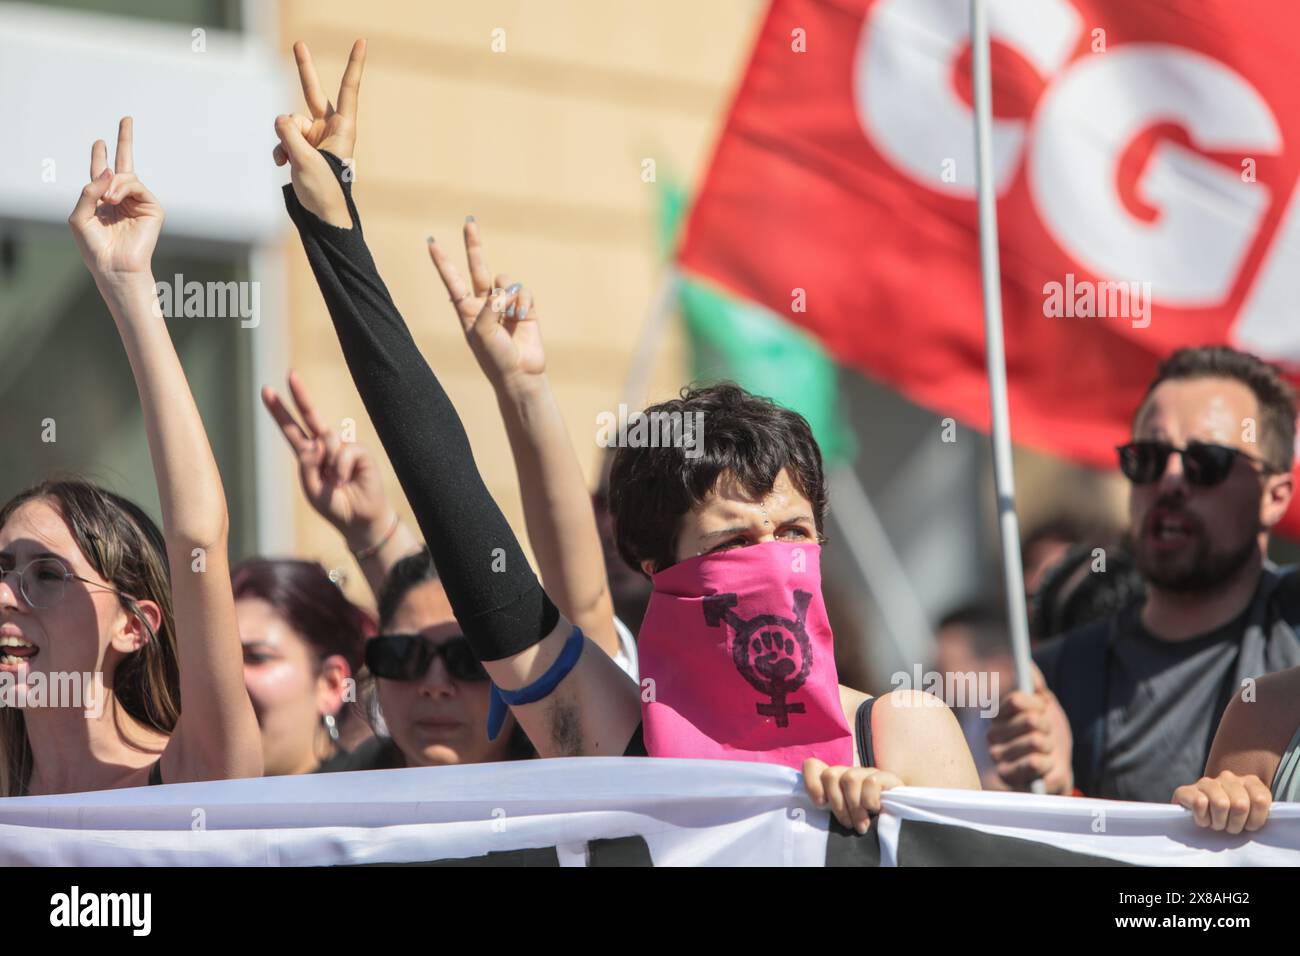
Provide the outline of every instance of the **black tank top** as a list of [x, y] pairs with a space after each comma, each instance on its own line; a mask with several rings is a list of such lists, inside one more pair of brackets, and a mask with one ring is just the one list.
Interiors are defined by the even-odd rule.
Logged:
[[860, 763], [863, 768], [875, 767], [874, 751], [871, 726], [871, 711], [876, 698], [872, 697], [862, 702], [856, 712], [855, 717], [858, 755]]
[[[872, 708], [876, 698], [872, 697], [862, 702], [856, 712], [855, 717], [858, 758], [862, 767], [866, 768], [875, 766], [870, 717]], [[639, 723], [625, 750], [624, 757], [644, 757], [648, 756], [644, 740], [643, 725]]]

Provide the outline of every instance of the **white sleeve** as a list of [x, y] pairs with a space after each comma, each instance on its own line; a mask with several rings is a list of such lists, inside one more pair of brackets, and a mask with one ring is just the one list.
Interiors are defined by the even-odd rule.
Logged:
[[639, 683], [639, 664], [635, 637], [623, 622], [615, 615], [614, 623], [619, 639], [619, 651], [613, 658], [616, 664], [635, 681]]

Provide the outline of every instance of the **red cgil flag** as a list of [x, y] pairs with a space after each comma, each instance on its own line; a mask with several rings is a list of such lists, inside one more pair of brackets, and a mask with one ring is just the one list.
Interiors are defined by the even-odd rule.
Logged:
[[[1013, 441], [1093, 465], [1115, 468], [1114, 446], [1128, 439], [1130, 420], [1160, 359], [1179, 346], [1228, 343], [1280, 364], [1300, 383], [1300, 89], [1291, 67], [1300, 60], [1300, 5], [1291, 0], [1202, 0], [1195, 4], [1158, 0], [993, 0], [989, 5], [994, 87], [994, 174], [998, 198], [1007, 368]], [[989, 420], [979, 271], [968, 0], [773, 0], [678, 251], [683, 269], [765, 305], [815, 333], [835, 357], [938, 412], [987, 431]], [[1291, 509], [1282, 531], [1300, 533], [1300, 509]]]

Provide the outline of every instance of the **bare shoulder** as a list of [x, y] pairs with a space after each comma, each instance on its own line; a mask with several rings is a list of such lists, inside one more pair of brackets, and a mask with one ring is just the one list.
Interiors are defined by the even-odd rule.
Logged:
[[1238, 690], [1233, 696], [1221, 722], [1221, 727], [1231, 721], [1232, 725], [1251, 728], [1253, 736], [1270, 739], [1282, 736], [1281, 744], [1276, 748], [1279, 753], [1284, 749], [1300, 720], [1300, 666], [1262, 676]]
[[935, 695], [914, 689], [897, 689], [879, 697], [873, 711], [873, 727], [878, 728], [882, 736], [886, 733], [918, 742], [937, 733], [944, 734], [955, 732], [960, 738], [961, 732], [955, 716], [945, 702]]
[[[899, 689], [875, 698], [876, 703], [871, 712], [872, 727], [900, 726], [900, 720], [909, 725], [918, 723], [908, 716], [923, 711], [938, 715], [933, 718], [942, 724], [950, 720], [955, 727], [956, 721], [944, 701], [934, 695], [919, 691]], [[873, 695], [840, 684], [839, 690], [842, 709], [852, 727], [857, 711], [865, 701], [873, 699]], [[886, 711], [895, 716], [885, 716]]]
[[[1255, 696], [1258, 702], [1265, 706], [1267, 715], [1295, 723], [1300, 722], [1300, 666], [1265, 675], [1255, 681]], [[1237, 694], [1235, 699], [1242, 698], [1244, 694]]]
[[879, 767], [895, 774], [907, 784], [914, 785], [979, 789], [978, 774], [960, 726], [949, 707], [939, 697], [916, 690], [900, 689], [880, 696], [872, 710], [873, 743]]

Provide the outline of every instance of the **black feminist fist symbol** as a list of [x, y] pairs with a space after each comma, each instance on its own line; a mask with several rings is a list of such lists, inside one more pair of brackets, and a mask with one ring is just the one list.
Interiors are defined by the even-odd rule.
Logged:
[[803, 685], [810, 673], [813, 661], [812, 647], [805, 628], [806, 613], [812, 599], [812, 593], [795, 590], [792, 619], [773, 614], [760, 614], [748, 620], [741, 619], [733, 610], [738, 600], [734, 593], [707, 596], [702, 605], [708, 626], [717, 627], [725, 620], [733, 628], [732, 656], [734, 665], [747, 682], [761, 693], [769, 696], [771, 702], [755, 704], [758, 715], [775, 717], [777, 727], [784, 728], [789, 725], [789, 715], [806, 713], [803, 703], [787, 703], [787, 697]]

